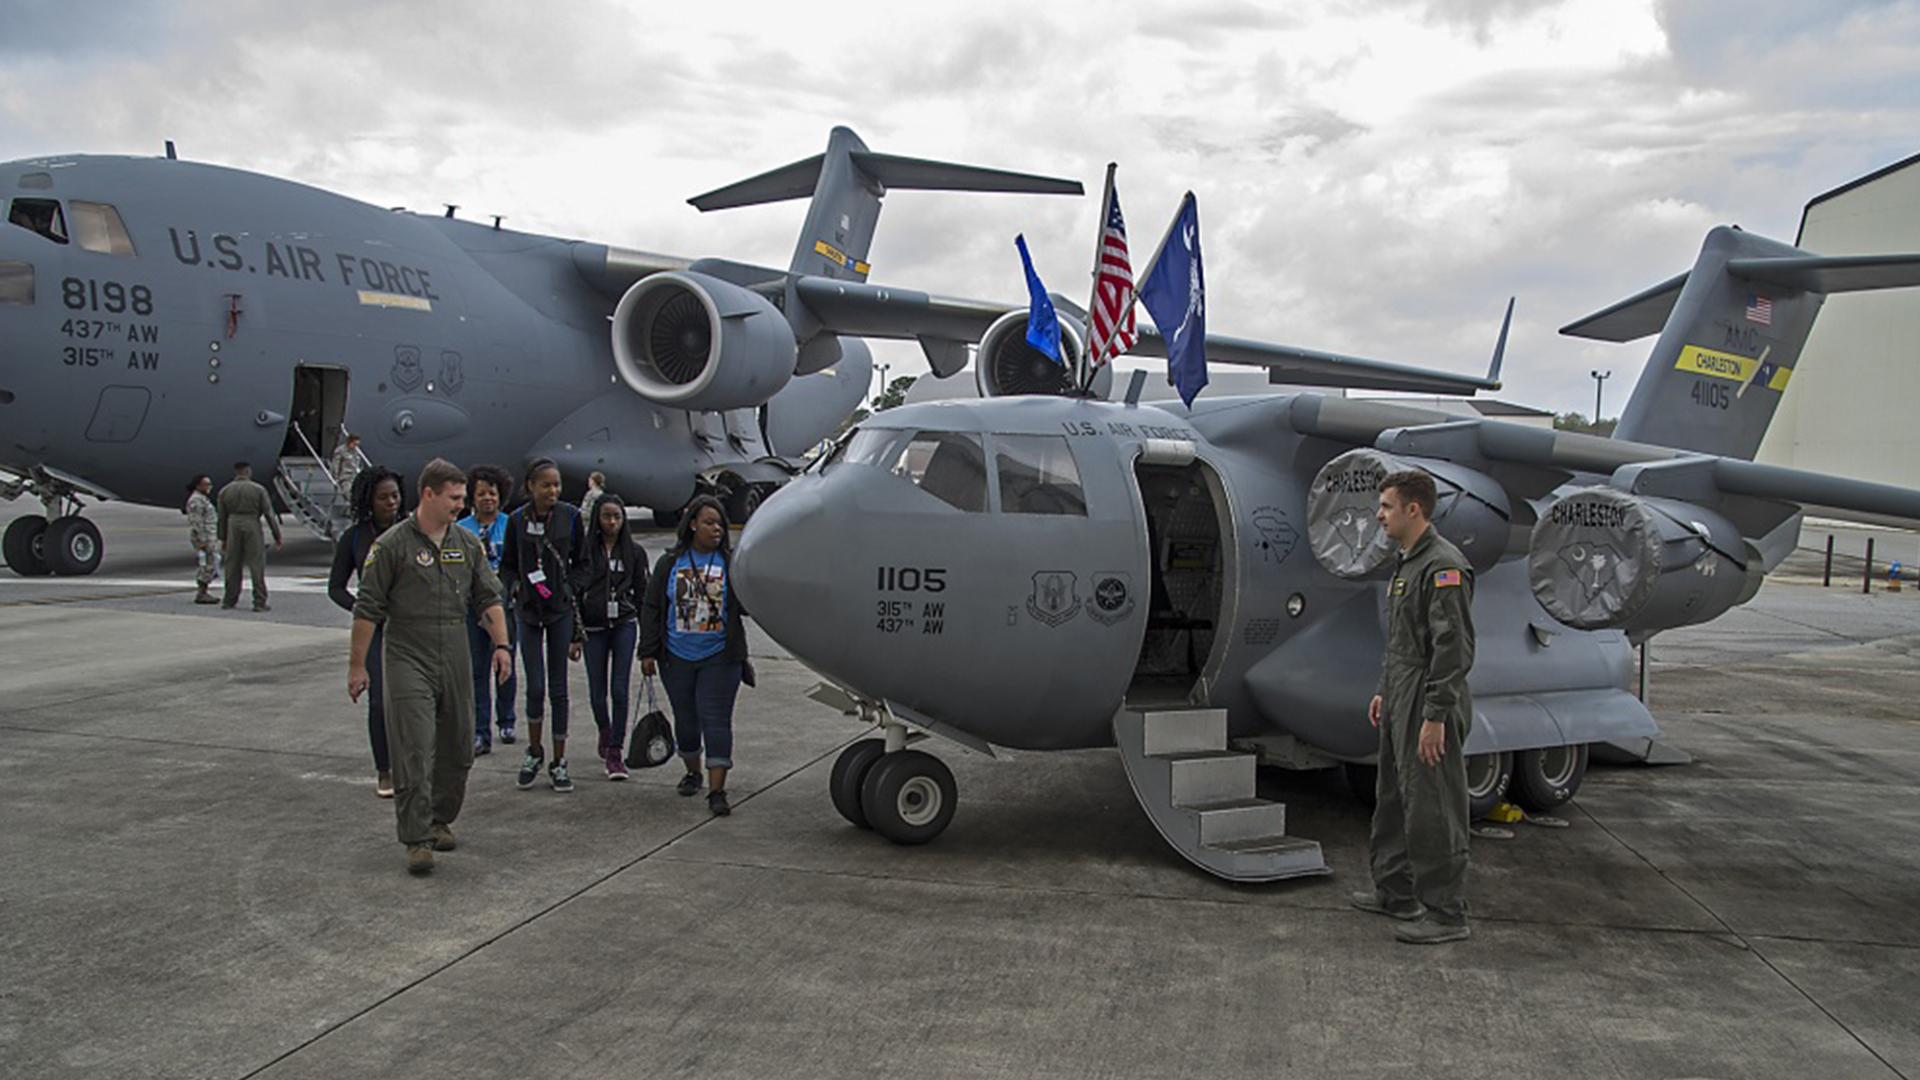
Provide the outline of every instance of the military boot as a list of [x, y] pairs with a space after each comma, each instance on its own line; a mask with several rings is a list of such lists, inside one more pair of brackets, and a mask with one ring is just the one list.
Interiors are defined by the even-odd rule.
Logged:
[[408, 843], [406, 853], [407, 872], [418, 876], [431, 873], [434, 868], [433, 846], [431, 842]]

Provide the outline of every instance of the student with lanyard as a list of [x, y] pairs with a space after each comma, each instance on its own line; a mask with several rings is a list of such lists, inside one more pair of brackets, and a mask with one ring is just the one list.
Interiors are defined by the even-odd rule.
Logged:
[[[500, 683], [493, 678], [491, 659], [492, 644], [483, 619], [476, 616], [468, 626], [471, 664], [474, 672], [474, 754], [490, 754], [492, 745], [491, 726], [497, 712], [500, 743], [507, 745], [515, 743], [517, 676], [512, 673], [510, 652], [508, 679]], [[456, 523], [478, 536], [493, 571], [499, 574], [508, 518], [500, 511], [512, 494], [513, 482], [504, 469], [496, 465], [482, 464], [469, 468], [471, 512]], [[517, 619], [507, 618], [510, 647], [516, 644]], [[503, 589], [510, 584], [503, 579]]]
[[624, 503], [616, 494], [604, 493], [596, 500], [587, 560], [576, 569], [574, 584], [586, 637], [584, 649], [591, 708], [599, 735], [599, 750], [609, 781], [625, 781], [629, 774], [623, 759], [629, 719], [629, 696], [632, 666], [636, 651], [638, 616], [643, 602], [647, 578], [644, 550], [630, 536]]
[[544, 757], [542, 729], [547, 697], [552, 706], [553, 758], [546, 764], [551, 786], [557, 793], [574, 790], [565, 755], [568, 718], [567, 662], [581, 657], [583, 630], [577, 617], [571, 575], [585, 559], [586, 539], [579, 509], [559, 499], [562, 479], [556, 463], [543, 457], [530, 464], [524, 484], [530, 500], [510, 514], [501, 553], [500, 579], [513, 583], [520, 646], [526, 675], [527, 750], [516, 780], [520, 790], [530, 789], [537, 780]]
[[[358, 599], [347, 583], [360, 573], [376, 539], [402, 519], [404, 507], [404, 485], [399, 473], [376, 465], [356, 475], [352, 492], [353, 525], [336, 540], [327, 593], [335, 604], [351, 613]], [[381, 798], [393, 798], [394, 790], [385, 716], [382, 650], [384, 623], [375, 627], [366, 663], [371, 691], [367, 706], [368, 737], [376, 769], [376, 795]]]
[[732, 713], [737, 692], [748, 674], [744, 611], [729, 581], [728, 525], [719, 500], [703, 495], [690, 502], [679, 524], [676, 544], [658, 559], [645, 594], [639, 649], [644, 674], [651, 676], [659, 670], [674, 712], [676, 743], [686, 769], [677, 789], [682, 796], [693, 796], [701, 786], [701, 754], [706, 753], [709, 810], [718, 817], [731, 813], [724, 785], [732, 763]]

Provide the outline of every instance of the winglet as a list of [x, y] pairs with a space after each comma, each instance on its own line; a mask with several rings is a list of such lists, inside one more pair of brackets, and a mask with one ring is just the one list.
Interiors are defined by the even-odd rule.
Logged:
[[1510, 296], [1507, 308], [1492, 357], [1487, 379], [1493, 390], [1501, 387], [1500, 375], [1506, 349], [1515, 302], [1515, 298]]

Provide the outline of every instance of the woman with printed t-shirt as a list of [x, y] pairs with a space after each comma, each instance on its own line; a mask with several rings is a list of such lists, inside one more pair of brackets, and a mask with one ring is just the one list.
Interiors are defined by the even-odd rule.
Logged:
[[726, 518], [720, 502], [709, 495], [692, 500], [679, 523], [676, 544], [657, 561], [646, 591], [639, 650], [645, 675], [659, 670], [674, 712], [676, 743], [686, 769], [677, 791], [689, 797], [700, 790], [702, 750], [706, 756], [709, 809], [717, 816], [731, 813], [724, 783], [732, 763], [732, 713], [747, 661], [743, 610], [731, 585]]
[[570, 576], [585, 558], [586, 535], [579, 509], [559, 499], [562, 478], [555, 462], [542, 458], [531, 463], [524, 484], [530, 500], [509, 515], [498, 577], [511, 583], [516, 596], [519, 643], [525, 668], [527, 748], [516, 782], [520, 790], [531, 788], [538, 778], [544, 756], [542, 730], [547, 698], [552, 704], [553, 758], [546, 764], [551, 786], [557, 793], [574, 790], [565, 755], [568, 718], [567, 662], [580, 659], [582, 635]]
[[591, 708], [599, 736], [600, 755], [609, 780], [624, 781], [629, 774], [623, 759], [628, 726], [631, 673], [636, 650], [638, 616], [642, 606], [647, 578], [644, 550], [630, 538], [624, 504], [616, 494], [604, 493], [595, 502], [587, 559], [576, 569], [574, 583], [586, 636], [584, 649]]

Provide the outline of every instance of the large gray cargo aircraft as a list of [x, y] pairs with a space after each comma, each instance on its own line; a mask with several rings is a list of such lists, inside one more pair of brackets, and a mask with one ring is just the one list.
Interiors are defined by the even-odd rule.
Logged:
[[[191, 476], [239, 460], [275, 464], [275, 492], [317, 532], [332, 533], [345, 507], [327, 463], [346, 430], [363, 433], [370, 456], [409, 473], [434, 455], [457, 461], [555, 459], [573, 484], [597, 468], [631, 501], [670, 511], [688, 500], [702, 474], [729, 490], [741, 512], [780, 471], [771, 459], [799, 453], [833, 432], [864, 396], [871, 376], [868, 346], [808, 311], [800, 292], [865, 284], [869, 246], [886, 188], [1079, 193], [1079, 183], [874, 154], [846, 129], [835, 129], [824, 154], [692, 200], [701, 210], [811, 196], [808, 216], [789, 270], [675, 257], [519, 232], [443, 216], [389, 211], [281, 179], [167, 158], [65, 156], [0, 164], [0, 467], [9, 477], [0, 493], [38, 497], [47, 514], [18, 517], [5, 535], [5, 561], [18, 573], [91, 573], [103, 554], [98, 532], [80, 513], [82, 496], [172, 505]], [[836, 310], [859, 311], [859, 300], [835, 297]]]
[[[1920, 521], [1920, 492], [1752, 463], [1826, 293], [1920, 285], [1920, 255], [1824, 258], [1732, 228], [1711, 231], [1691, 271], [1563, 330], [1615, 342], [1660, 334], [1613, 439], [1560, 432], [1312, 393], [1154, 405], [1036, 396], [926, 403], [887, 410], [855, 428], [808, 472], [769, 499], [743, 533], [734, 569], [744, 603], [767, 631], [826, 679], [814, 696], [877, 723], [883, 737], [857, 741], [840, 756], [830, 780], [834, 805], [849, 820], [904, 844], [932, 840], [950, 823], [958, 795], [949, 768], [908, 744], [934, 734], [984, 752], [1117, 746], [1140, 803], [1162, 835], [1196, 865], [1233, 880], [1264, 880], [1326, 871], [1317, 843], [1286, 834], [1284, 806], [1254, 798], [1255, 760], [1293, 768], [1345, 767], [1357, 792], [1369, 796], [1377, 735], [1364, 716], [1384, 651], [1384, 598], [1396, 555], [1374, 518], [1377, 484], [1387, 471], [1416, 465], [1434, 474], [1441, 492], [1434, 525], [1473, 561], [1478, 654], [1471, 678], [1476, 715], [1465, 748], [1476, 810], [1507, 799], [1548, 810], [1574, 796], [1597, 744], [1645, 757], [1659, 751], [1657, 724], [1634, 693], [1634, 647], [1662, 630], [1709, 621], [1748, 599], [1794, 547], [1804, 510]], [[1316, 377], [1338, 386], [1339, 364], [1327, 364]]]

